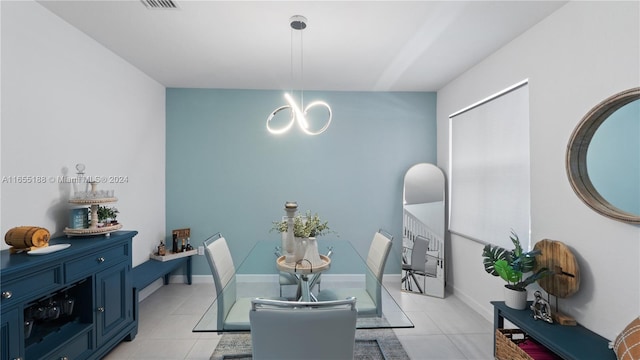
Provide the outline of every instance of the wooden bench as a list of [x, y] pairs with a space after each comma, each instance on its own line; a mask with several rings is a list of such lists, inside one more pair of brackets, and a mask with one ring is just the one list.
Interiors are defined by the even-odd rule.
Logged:
[[169, 282], [170, 274], [175, 270], [183, 266], [186, 266], [187, 283], [192, 285], [192, 271], [191, 256], [188, 256], [166, 261], [161, 261], [150, 259], [143, 263], [133, 268], [132, 275], [134, 288], [141, 289], [145, 288], [159, 278], [163, 276], [163, 282], [166, 286]]

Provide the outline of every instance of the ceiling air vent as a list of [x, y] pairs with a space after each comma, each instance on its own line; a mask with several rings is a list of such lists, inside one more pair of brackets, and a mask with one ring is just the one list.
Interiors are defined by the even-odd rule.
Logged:
[[141, 0], [142, 3], [149, 9], [178, 9], [178, 7], [175, 1], [171, 0]]

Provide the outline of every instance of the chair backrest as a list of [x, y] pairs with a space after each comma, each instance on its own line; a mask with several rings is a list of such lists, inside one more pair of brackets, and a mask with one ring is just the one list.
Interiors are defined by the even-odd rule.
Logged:
[[366, 263], [369, 271], [366, 274], [366, 290], [375, 303], [378, 310], [378, 315], [381, 315], [381, 286], [385, 266], [391, 247], [393, 237], [387, 232], [381, 229], [375, 233], [369, 249]]
[[212, 272], [214, 282], [216, 289], [218, 308], [218, 313], [217, 320], [219, 329], [223, 328], [224, 321], [236, 300], [235, 268], [232, 257], [225, 238], [219, 232], [204, 241], [205, 253]]
[[417, 236], [415, 237], [411, 255], [411, 261], [410, 265], [412, 270], [423, 273], [426, 272], [427, 250], [428, 250], [429, 240], [422, 236]]
[[353, 359], [354, 352], [357, 312], [355, 307], [356, 299], [350, 298], [345, 300], [318, 302], [296, 302], [260, 299], [253, 299], [250, 314], [250, 318], [253, 360], [265, 359]]

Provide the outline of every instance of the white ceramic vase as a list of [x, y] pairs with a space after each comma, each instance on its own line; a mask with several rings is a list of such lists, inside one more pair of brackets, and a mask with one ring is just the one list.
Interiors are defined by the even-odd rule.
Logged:
[[293, 255], [294, 262], [297, 262], [303, 259], [306, 251], [307, 238], [305, 238], [295, 237], [294, 242], [295, 243], [294, 248], [294, 257]]
[[504, 291], [505, 305], [511, 308], [519, 310], [525, 310], [527, 303], [527, 290], [522, 291], [514, 290], [509, 288], [505, 286]]
[[304, 259], [309, 261], [313, 267], [318, 267], [324, 264], [319, 254], [316, 238], [312, 237], [307, 239], [306, 240], [306, 247], [304, 255]]

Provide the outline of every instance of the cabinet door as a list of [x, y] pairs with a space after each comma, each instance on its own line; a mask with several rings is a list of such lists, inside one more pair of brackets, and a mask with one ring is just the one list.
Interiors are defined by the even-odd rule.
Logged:
[[24, 358], [20, 352], [22, 350], [21, 341], [22, 343], [21, 335], [24, 330], [20, 325], [20, 317], [18, 309], [14, 309], [2, 313], [0, 324], [1, 332], [0, 345], [0, 359], [19, 359]]
[[126, 261], [96, 274], [96, 281], [97, 343], [98, 347], [111, 338], [115, 334], [133, 321], [132, 312], [132, 292], [130, 274], [130, 267]]

